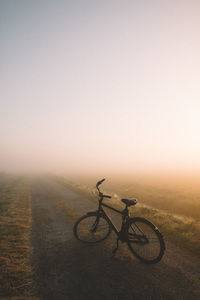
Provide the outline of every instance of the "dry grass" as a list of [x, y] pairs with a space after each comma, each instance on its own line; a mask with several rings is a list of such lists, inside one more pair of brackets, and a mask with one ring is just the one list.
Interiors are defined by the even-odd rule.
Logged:
[[126, 183], [116, 182], [111, 186], [111, 190], [115, 191], [119, 195], [125, 197], [135, 197], [139, 199], [142, 203], [152, 207], [166, 211], [173, 214], [178, 214], [183, 215], [187, 217], [192, 217], [196, 219], [200, 219], [200, 190], [188, 186], [183, 184], [177, 187], [170, 185], [166, 187], [164, 184], [156, 185], [156, 183], [140, 183], [133, 181], [132, 183], [128, 182]]
[[135, 208], [134, 213], [138, 215], [142, 216], [150, 220], [159, 227], [160, 231], [164, 234], [164, 238], [171, 241], [180, 247], [182, 247], [188, 250], [195, 255], [200, 257], [200, 220], [196, 220], [192, 218], [189, 218], [175, 215], [156, 209], [149, 207], [139, 205]]
[[58, 199], [60, 200], [56, 200], [56, 204], [60, 207], [65, 214], [70, 217], [70, 219], [74, 222], [79, 218], [82, 216], [76, 212], [62, 200]]
[[29, 195], [29, 187], [24, 178], [12, 176], [1, 175], [0, 182], [0, 214], [1, 218], [0, 223], [0, 233], [1, 237], [0, 244], [0, 262], [1, 266], [0, 281], [1, 282], [0, 289], [0, 295], [1, 299], [11, 299], [5, 297], [15, 297], [12, 299], [24, 299], [24, 297], [30, 297], [31, 279], [31, 269], [29, 259], [30, 252], [31, 250], [29, 242], [30, 218], [31, 212], [30, 214]]

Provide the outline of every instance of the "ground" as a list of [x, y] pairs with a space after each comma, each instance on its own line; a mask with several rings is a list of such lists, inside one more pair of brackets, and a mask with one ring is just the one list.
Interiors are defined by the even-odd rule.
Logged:
[[76, 219], [87, 212], [92, 211], [96, 209], [96, 204], [48, 178], [33, 178], [30, 180], [31, 188], [31, 208], [32, 214], [31, 243], [33, 250], [31, 256], [31, 263], [33, 270], [33, 285], [32, 294], [36, 296], [40, 299], [79, 300], [123, 300], [142, 299], [149, 300], [173, 299], [175, 300], [200, 299], [200, 278], [199, 273], [200, 267], [200, 263], [196, 258], [176, 247], [172, 244], [166, 241], [166, 251], [162, 261], [155, 265], [146, 265], [142, 263], [129, 253], [128, 249], [125, 244], [120, 244], [120, 248], [115, 257], [111, 258], [112, 252], [116, 245], [116, 238], [113, 234], [105, 241], [95, 246], [83, 245], [76, 240], [73, 235], [73, 225]]

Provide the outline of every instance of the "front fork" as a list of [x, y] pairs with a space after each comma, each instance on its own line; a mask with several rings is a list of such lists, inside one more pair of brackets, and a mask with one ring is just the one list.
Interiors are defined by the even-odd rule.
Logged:
[[96, 232], [97, 227], [99, 222], [98, 221], [97, 219], [94, 224], [92, 226], [90, 230], [90, 233], [92, 233]]
[[98, 215], [97, 213], [97, 217], [95, 221], [90, 230], [90, 233], [92, 233], [96, 232], [99, 222], [100, 217], [100, 213], [101, 212], [97, 211]]

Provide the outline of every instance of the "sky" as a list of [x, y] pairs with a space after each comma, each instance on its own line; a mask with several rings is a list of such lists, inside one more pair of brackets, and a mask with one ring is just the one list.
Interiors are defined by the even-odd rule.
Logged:
[[41, 170], [46, 171], [89, 172], [151, 170], [200, 170], [200, 83], [200, 2], [196, 0], [140, 0], [83, 0], [33, 0], [0, 0], [0, 170], [5, 171]]

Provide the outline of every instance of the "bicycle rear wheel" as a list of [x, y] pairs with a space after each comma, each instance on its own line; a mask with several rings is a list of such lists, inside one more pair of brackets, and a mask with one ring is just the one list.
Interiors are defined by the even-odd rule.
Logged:
[[80, 241], [84, 243], [92, 243], [90, 244], [98, 243], [102, 241], [108, 237], [112, 230], [111, 226], [110, 225], [104, 217], [95, 212], [94, 213], [90, 213], [86, 215], [85, 215], [79, 219], [77, 221], [74, 225], [73, 232], [76, 238]]
[[157, 227], [156, 227], [149, 221], [143, 218], [137, 217], [132, 219], [131, 218], [128, 230], [128, 239], [127, 243], [129, 248], [134, 255], [142, 261], [149, 264], [153, 264], [159, 262], [164, 254], [165, 246], [163, 238]]

